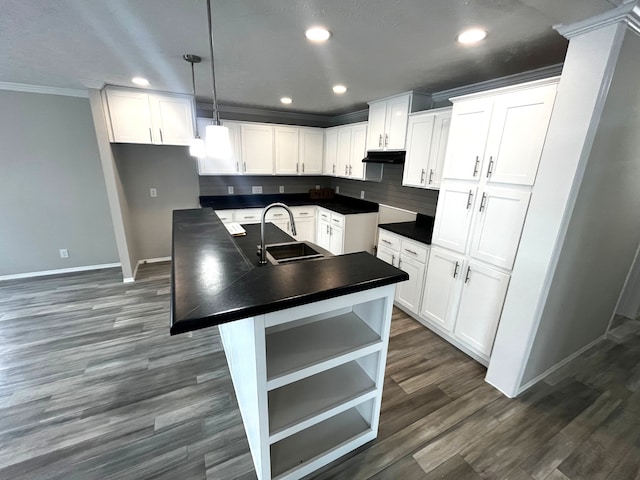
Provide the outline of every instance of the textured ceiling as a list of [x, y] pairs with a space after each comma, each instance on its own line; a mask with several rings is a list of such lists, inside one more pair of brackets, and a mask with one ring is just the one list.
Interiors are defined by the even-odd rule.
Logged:
[[[365, 108], [365, 102], [411, 89], [433, 92], [563, 62], [567, 42], [550, 27], [558, 23], [571, 23], [613, 8], [622, 0], [213, 0], [216, 75], [219, 103], [284, 109], [278, 98], [289, 95], [295, 102], [285, 109], [301, 112], [335, 114]], [[190, 66], [181, 59], [183, 52], [203, 56], [203, 62], [195, 67], [199, 101], [210, 101], [210, 72], [205, 0], [2, 0], [0, 11], [0, 81], [68, 88], [101, 87], [104, 83], [131, 86], [130, 79], [137, 74], [149, 78], [153, 89], [191, 93]], [[463, 47], [454, 42], [456, 35], [464, 28], [477, 25], [489, 30], [489, 37], [479, 46]], [[303, 30], [314, 24], [326, 25], [334, 35], [325, 45], [310, 44], [304, 37]], [[340, 98], [331, 92], [332, 84], [346, 84], [350, 90]]]

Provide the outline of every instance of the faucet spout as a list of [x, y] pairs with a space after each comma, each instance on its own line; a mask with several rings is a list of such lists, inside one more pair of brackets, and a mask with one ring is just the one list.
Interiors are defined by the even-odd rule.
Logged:
[[261, 220], [261, 243], [259, 249], [260, 261], [258, 262], [262, 265], [268, 263], [266, 258], [265, 237], [265, 221], [267, 212], [272, 208], [277, 207], [283, 208], [288, 212], [290, 220], [291, 226], [291, 231], [293, 235], [297, 235], [294, 218], [293, 214], [290, 208], [284, 203], [277, 202], [271, 204], [264, 208], [262, 213]]

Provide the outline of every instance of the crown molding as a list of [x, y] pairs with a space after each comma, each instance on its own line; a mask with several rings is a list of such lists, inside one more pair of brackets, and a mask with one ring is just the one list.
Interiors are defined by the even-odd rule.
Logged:
[[447, 102], [452, 98], [484, 92], [501, 88], [505, 88], [559, 76], [562, 72], [563, 64], [553, 65], [515, 74], [464, 86], [441, 91], [432, 94], [434, 103], [439, 104], [442, 102]]
[[89, 96], [88, 90], [82, 90], [54, 87], [5, 82], [0, 82], [0, 90], [16, 91], [20, 92], [45, 94], [66, 96], [84, 98], [88, 98]]
[[[236, 117], [241, 116], [289, 119], [293, 122], [301, 121], [315, 123], [327, 123], [331, 121], [332, 117], [325, 115], [303, 113], [278, 110], [274, 110], [252, 107], [225, 105], [219, 105], [218, 110], [223, 117], [227, 114]], [[204, 103], [198, 103], [197, 108], [202, 111], [213, 112], [213, 108], [212, 104]]]
[[367, 108], [366, 110], [361, 110], [330, 117], [330, 121], [328, 126], [336, 126], [367, 121], [369, 112]]
[[568, 39], [618, 23], [625, 23], [638, 34], [640, 34], [640, 6], [638, 0], [634, 0], [623, 4], [617, 8], [611, 10], [579, 22], [568, 25], [560, 24], [552, 27], [563, 36]]

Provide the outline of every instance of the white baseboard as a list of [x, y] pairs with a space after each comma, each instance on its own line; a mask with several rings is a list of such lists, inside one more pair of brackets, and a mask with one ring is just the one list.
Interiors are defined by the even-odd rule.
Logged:
[[542, 380], [549, 375], [556, 371], [570, 362], [582, 354], [602, 341], [605, 337], [605, 335], [602, 335], [569, 356], [548, 369], [544, 372], [525, 384], [520, 387], [518, 391], [516, 396], [520, 395], [533, 386]]
[[52, 270], [31, 272], [0, 276], [0, 281], [9, 280], [30, 278], [35, 277], [46, 276], [77, 272], [101, 269], [121, 267], [121, 263], [110, 263], [108, 264], [104, 264], [84, 266]]
[[140, 260], [137, 262], [133, 272], [132, 277], [127, 277], [123, 279], [123, 283], [131, 283], [135, 282], [135, 280], [139, 266], [146, 263], [158, 263], [162, 262], [171, 261], [171, 256], [161, 257], [145, 259]]

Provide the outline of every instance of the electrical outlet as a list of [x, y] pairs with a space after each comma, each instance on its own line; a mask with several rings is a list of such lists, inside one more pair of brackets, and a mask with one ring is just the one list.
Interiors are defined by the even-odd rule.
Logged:
[[68, 249], [60, 249], [59, 252], [60, 258], [69, 258], [69, 254]]
[[234, 194], [234, 186], [228, 186], [228, 194]]
[[360, 198], [363, 199], [365, 198], [365, 192], [364, 190], [360, 192]]
[[284, 193], [285, 189], [285, 187], [283, 186], [279, 186], [279, 193]]
[[263, 192], [262, 186], [252, 186], [252, 194], [262, 194]]
[[336, 186], [335, 191], [336, 194], [339, 194], [340, 192], [340, 187], [338, 186]]
[[318, 190], [320, 189], [320, 185], [315, 185], [315, 189]]
[[157, 197], [157, 189], [155, 188], [151, 188], [149, 189], [150, 195], [150, 197], [154, 198]]

